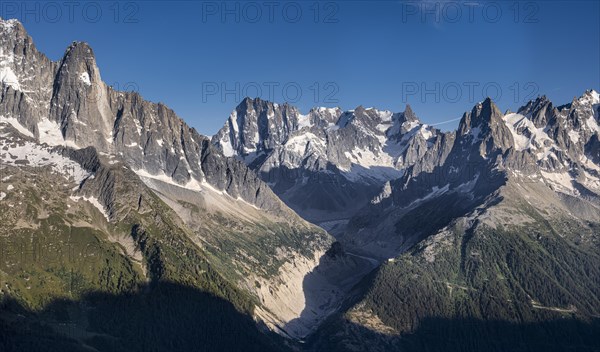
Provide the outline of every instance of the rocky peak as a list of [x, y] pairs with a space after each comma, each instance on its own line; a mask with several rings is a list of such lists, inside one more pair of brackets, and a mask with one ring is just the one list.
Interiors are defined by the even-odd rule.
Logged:
[[423, 125], [416, 115], [413, 111], [411, 107], [407, 104], [404, 112], [398, 113], [393, 114], [392, 119], [392, 124], [391, 128], [387, 132], [387, 136], [391, 139], [396, 141], [400, 141], [405, 135], [416, 127]]
[[404, 122], [419, 122], [419, 120], [415, 113], [413, 111], [410, 105], [408, 104], [407, 103], [405, 110], [402, 115], [403, 121]]
[[[28, 87], [27, 79], [24, 75], [38, 74], [40, 69], [51, 63], [50, 60], [38, 52], [33, 42], [20, 22], [16, 19], [4, 20], [0, 19], [0, 68], [3, 78], [1, 83], [7, 85], [7, 79], [9, 75], [15, 80], [13, 89], [20, 90], [20, 85], [24, 88]], [[32, 61], [39, 67], [31, 67]]]
[[476, 105], [473, 107], [471, 115], [471, 127], [480, 127], [484, 126], [491, 125], [501, 120], [503, 115], [499, 108], [492, 102], [491, 98], [487, 97], [483, 102]]
[[27, 38], [28, 36], [26, 31], [22, 24], [16, 19], [11, 19], [3, 20], [0, 16], [0, 35], [5, 39], [20, 39]]
[[580, 97], [574, 97], [571, 103], [563, 106], [559, 110], [560, 116], [566, 118], [567, 126], [570, 130], [585, 131], [587, 135], [592, 136], [590, 135], [600, 131], [599, 123], [600, 125], [600, 98], [598, 93], [594, 90], [588, 90]]
[[299, 125], [299, 113], [296, 108], [287, 104], [280, 105], [257, 98], [245, 98], [236, 108], [232, 113], [224, 126], [215, 137], [215, 140], [228, 145], [223, 149], [224, 153], [229, 156], [236, 155], [242, 156], [257, 155], [263, 151], [271, 149], [276, 145], [286, 141], [290, 133], [297, 129]]
[[110, 91], [102, 81], [92, 48], [85, 42], [73, 42], [67, 49], [59, 65], [54, 82], [50, 113], [50, 120], [59, 125], [65, 140], [73, 141], [77, 145], [82, 146], [93, 145], [103, 151], [108, 152], [112, 151], [111, 146], [115, 121], [116, 117], [110, 106]]
[[555, 114], [554, 108], [551, 101], [544, 95], [543, 95], [533, 100], [529, 101], [526, 105], [518, 109], [517, 113], [525, 116], [531, 120], [537, 128], [541, 128], [547, 125], [552, 119], [554, 112]]
[[364, 105], [358, 105], [353, 111], [355, 116], [361, 116], [365, 114], [366, 110], [363, 106]]
[[475, 105], [470, 113], [465, 113], [462, 118], [459, 125], [459, 143], [464, 148], [469, 148], [469, 146], [475, 146], [483, 157], [495, 151], [504, 151], [515, 145], [510, 131], [503, 120], [503, 115], [499, 108], [495, 105], [489, 97], [482, 102]]
[[48, 116], [49, 103], [52, 93], [52, 87], [57, 65], [51, 61], [44, 55], [38, 52], [32, 40], [18, 20], [0, 20], [0, 102], [0, 115], [19, 120], [20, 124], [32, 133], [36, 131], [38, 122]]
[[574, 98], [573, 103], [581, 106], [590, 105], [600, 104], [600, 94], [596, 91], [593, 89], [587, 89], [581, 97], [577, 98], [577, 97]]
[[[264, 209], [270, 208], [282, 212], [282, 204], [258, 178], [242, 163], [225, 157], [210, 144], [210, 140], [186, 125], [173, 111], [162, 104], [157, 104], [143, 100], [138, 94], [115, 91], [102, 81], [92, 48], [86, 43], [75, 42], [68, 47], [61, 61], [53, 62], [36, 51], [30, 38], [23, 33], [23, 39], [4, 40], [8, 32], [15, 33], [23, 28], [16, 21], [3, 21], [1, 26], [0, 59], [3, 80], [0, 91], [0, 115], [26, 134], [34, 137], [41, 144], [68, 146], [78, 149], [92, 146], [99, 152], [117, 158], [142, 177], [149, 180], [158, 180], [198, 190], [215, 190], [220, 196], [238, 198]], [[278, 112], [277, 106], [258, 100], [245, 100], [242, 106], [247, 108], [249, 117], [259, 111], [264, 111], [265, 116]], [[4, 80], [8, 76], [12, 81]], [[266, 135], [275, 135], [269, 131]]]
[[[73, 42], [67, 49], [59, 65], [56, 80], [63, 88], [73, 88], [87, 93], [90, 89], [95, 90], [97, 89], [104, 90], [105, 88], [102, 83], [99, 70], [97, 66], [93, 50], [86, 42]], [[96, 97], [91, 96], [88, 100]]]
[[254, 113], [257, 115], [264, 111], [269, 111], [269, 110], [273, 111], [275, 109], [274, 104], [268, 101], [259, 98], [255, 98], [245, 97], [238, 105], [235, 110], [239, 112], [244, 112], [248, 114]]
[[[482, 125], [487, 126], [492, 118], [492, 114], [491, 101], [489, 98], [482, 102], [480, 102], [474, 106], [470, 112], [465, 112], [462, 117], [459, 123], [458, 131], [460, 136], [466, 135], [474, 128], [481, 128]], [[484, 110], [484, 102], [486, 105]]]
[[99, 71], [96, 64], [95, 56], [93, 50], [88, 43], [84, 42], [73, 42], [67, 49], [61, 61], [61, 65], [60, 67], [61, 71], [66, 69], [68, 65], [69, 66], [75, 66], [75, 68], [80, 68], [84, 69], [82, 73], [86, 72], [89, 74], [95, 74]]
[[342, 113], [341, 109], [337, 107], [335, 108], [315, 107], [317, 108], [312, 108], [309, 112], [310, 119], [310, 123], [315, 124], [319, 127], [324, 128], [331, 126], [336, 124], [340, 117]]

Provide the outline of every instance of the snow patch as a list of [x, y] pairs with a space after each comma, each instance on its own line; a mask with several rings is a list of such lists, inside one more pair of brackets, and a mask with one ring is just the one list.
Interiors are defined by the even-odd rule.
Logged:
[[591, 90], [590, 94], [592, 98], [592, 104], [599, 104], [600, 102], [600, 95], [597, 91], [593, 90]]
[[65, 141], [61, 132], [60, 127], [57, 123], [48, 119], [42, 119], [37, 125], [39, 133], [39, 139], [40, 143], [45, 143], [52, 146], [63, 145], [70, 146], [74, 148], [79, 148], [74, 142], [70, 141]]
[[139, 135], [143, 134], [141, 133], [142, 131], [142, 127], [140, 123], [137, 119], [134, 119], [134, 123], [136, 127], [137, 134]]
[[98, 200], [97, 198], [93, 196], [89, 197], [73, 196], [71, 196], [70, 199], [76, 202], [77, 202], [81, 199], [85, 200], [91, 204], [100, 211], [107, 221], [110, 221], [109, 216], [106, 210]]
[[86, 72], [82, 72], [79, 77], [79, 78], [85, 85], [90, 86], [91, 86], [91, 83], [89, 74]]
[[5, 31], [9, 33], [15, 28], [18, 22], [16, 19], [14, 19], [2, 20], [0, 17], [0, 28]]
[[21, 88], [18, 80], [17, 77], [10, 67], [4, 67], [0, 68], [0, 83], [3, 85], [9, 86], [15, 90], [20, 91], [21, 91]]
[[[512, 134], [516, 150], [521, 151], [529, 149], [539, 151], [538, 155], [542, 155], [547, 156], [552, 148], [557, 148], [554, 142], [547, 134], [543, 128], [537, 128], [532, 121], [527, 118], [523, 115], [514, 113], [511, 113], [504, 116], [504, 122]], [[530, 136], [525, 135], [524, 132], [527, 132]]]
[[221, 141], [222, 153], [223, 151], [224, 156], [229, 157], [231, 157], [235, 155], [235, 152], [229, 139], [225, 140], [227, 141]]
[[8, 117], [0, 116], [0, 123], [2, 122], [6, 122], [11, 125], [16, 129], [22, 134], [29, 137], [33, 138], [34, 136], [29, 130], [22, 125], [21, 125], [17, 119], [10, 117]]
[[428, 140], [433, 137], [433, 134], [426, 124], [423, 124], [420, 129], [420, 133], [422, 137], [426, 140]]
[[575, 143], [578, 143], [580, 138], [580, 137], [578, 132], [574, 130], [570, 130], [568, 133], [569, 138]]
[[415, 128], [421, 124], [417, 121], [407, 121], [401, 124], [402, 128], [406, 129], [405, 130], [405, 131], [409, 131]]
[[229, 119], [229, 123], [232, 129], [237, 136], [239, 132], [239, 128], [237, 118], [237, 111], [233, 111], [230, 116]]
[[78, 163], [57, 153], [51, 151], [37, 144], [27, 142], [20, 144], [10, 143], [4, 140], [0, 140], [0, 161], [5, 164], [16, 165], [20, 165], [26, 162], [25, 165], [33, 167], [41, 167], [50, 166], [53, 172], [60, 174], [68, 180], [72, 180], [78, 184], [91, 175], [88, 171], [84, 170]]
[[415, 205], [423, 202], [437, 197], [449, 191], [450, 184], [447, 184], [441, 188], [437, 186], [432, 187], [432, 188], [431, 192], [422, 197], [417, 199], [413, 201], [408, 205], [405, 208], [413, 207]]
[[181, 184], [177, 182], [171, 177], [162, 172], [158, 174], [151, 174], [147, 171], [143, 169], [132, 169], [137, 175], [141, 177], [142, 181], [146, 184], [148, 179], [161, 181], [162, 182], [179, 187], [189, 190], [196, 191], [200, 192], [209, 190], [215, 192], [219, 194], [225, 194], [225, 192], [216, 189], [205, 181], [200, 182], [193, 177], [185, 184]]
[[386, 110], [380, 111], [376, 110], [377, 113], [380, 118], [383, 122], [391, 122], [393, 114], [391, 111]]
[[568, 194], [573, 195], [577, 195], [580, 193], [573, 187], [573, 177], [567, 172], [557, 173], [553, 173], [542, 171], [540, 172], [546, 181], [546, 183], [552, 186], [557, 191]]
[[310, 114], [308, 115], [303, 115], [299, 114], [298, 119], [298, 129], [300, 130], [304, 128], [309, 128], [313, 126], [313, 125], [310, 120]]
[[324, 148], [325, 146], [322, 140], [318, 137], [312, 133], [308, 132], [303, 134], [295, 136], [291, 138], [286, 142], [284, 146], [286, 150], [291, 151], [295, 153], [303, 156], [307, 148], [313, 147], [320, 148]]
[[316, 109], [318, 110], [317, 111], [322, 114], [322, 113], [326, 113], [332, 116], [337, 116], [339, 109], [337, 108], [332, 108], [320, 107]]
[[586, 125], [593, 131], [600, 133], [600, 127], [594, 117], [595, 116], [590, 116], [586, 121]]

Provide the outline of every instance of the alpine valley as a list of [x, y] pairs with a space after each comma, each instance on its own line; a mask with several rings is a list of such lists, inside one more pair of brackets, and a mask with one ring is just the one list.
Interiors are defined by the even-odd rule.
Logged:
[[559, 107], [542, 95], [514, 112], [503, 113], [488, 97], [463, 115], [457, 130], [448, 133], [421, 122], [409, 106], [401, 113], [360, 106], [351, 111], [317, 107], [304, 114], [294, 106], [247, 98], [238, 105], [215, 136], [202, 136], [163, 104], [146, 101], [138, 93], [117, 91], [103, 82], [91, 47], [75, 41], [55, 63], [38, 50], [18, 20], [0, 20], [0, 351], [444, 351], [599, 351], [600, 335], [600, 96], [593, 89]]

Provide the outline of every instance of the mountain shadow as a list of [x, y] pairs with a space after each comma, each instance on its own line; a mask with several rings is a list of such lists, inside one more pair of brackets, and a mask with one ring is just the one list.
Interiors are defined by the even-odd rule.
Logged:
[[345, 232], [337, 237], [350, 251], [383, 260], [394, 258], [409, 250], [414, 245], [452, 224], [457, 219], [467, 216], [482, 207], [491, 207], [501, 202], [503, 198], [497, 193], [507, 182], [508, 178], [505, 172], [494, 169], [494, 165], [481, 158], [473, 157], [471, 161], [455, 173], [450, 172], [452, 165], [439, 166], [428, 172], [421, 172], [416, 175], [414, 169], [409, 168], [405, 176], [391, 182], [392, 193], [376, 203], [371, 203], [350, 219]]
[[16, 351], [176, 351], [283, 351], [288, 349], [280, 337], [256, 325], [251, 317], [236, 310], [230, 302], [188, 286], [167, 282], [159, 282], [142, 288], [135, 293], [114, 295], [106, 293], [92, 292], [85, 295], [79, 300], [55, 299], [41, 311], [29, 310], [13, 299], [5, 298], [0, 305], [0, 351]]
[[[346, 320], [341, 321], [342, 317], [339, 315], [328, 323], [305, 344], [308, 351], [347, 351], [351, 350], [378, 351], [441, 351], [445, 352], [496, 351], [520, 351], [525, 352], [546, 351], [576, 351], [591, 352], [600, 350], [600, 318], [585, 322], [580, 320], [565, 318], [542, 322], [520, 324], [507, 321], [494, 320], [490, 321], [465, 318], [438, 318], [432, 317], [423, 319], [417, 329], [411, 333], [400, 335], [377, 332], [366, 327]], [[342, 330], [339, 324], [344, 325]]]
[[[284, 165], [271, 168], [268, 172], [262, 172], [258, 170], [261, 179], [271, 186], [272, 190], [291, 208], [306, 220], [318, 224], [323, 222], [350, 218], [380, 192], [384, 181], [375, 181], [371, 183], [350, 181], [335, 165], [328, 163], [326, 171], [315, 171], [307, 168], [303, 169], [296, 168], [292, 169]], [[355, 165], [356, 168], [366, 169]]]

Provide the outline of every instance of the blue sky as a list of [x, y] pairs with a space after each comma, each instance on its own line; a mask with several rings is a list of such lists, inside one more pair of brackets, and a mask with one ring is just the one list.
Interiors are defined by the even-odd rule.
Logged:
[[[339, 106], [344, 109], [352, 109], [359, 105], [399, 111], [408, 103], [424, 122], [437, 123], [458, 118], [487, 95], [494, 97], [501, 109], [515, 109], [530, 98], [544, 93], [558, 105], [569, 102], [588, 88], [600, 89], [600, 1], [508, 1], [486, 2], [416, 1], [372, 1], [318, 2], [309, 0], [293, 2], [194, 2], [190, 1], [104, 2], [74, 2], [71, 9], [62, 2], [1, 2], [0, 17], [21, 19], [40, 51], [57, 61], [72, 40], [86, 41], [93, 47], [103, 79], [116, 87], [138, 90], [146, 99], [167, 104], [191, 125], [204, 134], [213, 134], [222, 126], [231, 111], [246, 94], [280, 102], [289, 101], [305, 112], [313, 106]], [[455, 128], [457, 121], [439, 125], [445, 130]]]

